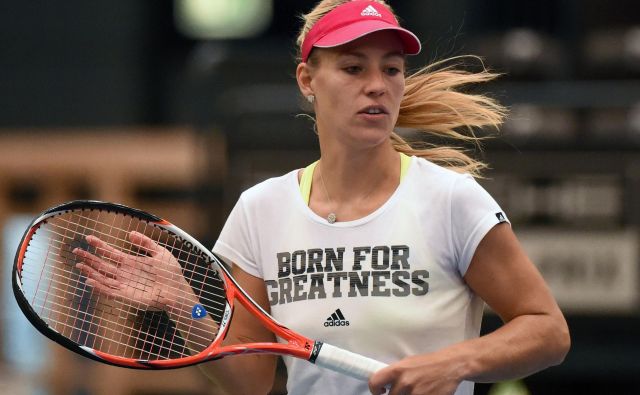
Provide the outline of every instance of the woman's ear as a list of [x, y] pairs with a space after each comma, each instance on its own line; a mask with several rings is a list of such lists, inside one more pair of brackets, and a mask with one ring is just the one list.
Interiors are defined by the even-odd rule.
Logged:
[[304, 97], [308, 97], [314, 95], [313, 89], [311, 87], [311, 83], [312, 79], [310, 67], [307, 63], [303, 62], [298, 64], [296, 71], [296, 77], [299, 88], [301, 93]]

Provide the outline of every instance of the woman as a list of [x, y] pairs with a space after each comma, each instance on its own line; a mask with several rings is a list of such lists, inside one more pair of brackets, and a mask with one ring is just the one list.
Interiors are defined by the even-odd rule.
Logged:
[[[390, 394], [472, 394], [474, 383], [520, 378], [562, 361], [570, 345], [566, 322], [539, 273], [525, 255], [497, 203], [471, 178], [484, 166], [457, 149], [438, 147], [414, 149], [393, 132], [395, 127], [409, 127], [456, 139], [474, 140], [474, 136], [464, 136], [454, 130], [499, 124], [503, 109], [487, 98], [456, 93], [455, 86], [492, 79], [489, 73], [468, 74], [451, 70], [425, 70], [405, 80], [405, 56], [419, 53], [421, 43], [412, 33], [399, 27], [389, 7], [382, 1], [324, 0], [305, 16], [306, 22], [298, 40], [301, 57], [295, 73], [301, 93], [313, 106], [322, 157], [315, 165], [260, 184], [243, 193], [213, 250], [235, 264], [233, 271], [242, 284], [279, 321], [299, 332], [391, 364], [371, 377], [368, 386], [371, 393], [380, 394], [390, 385]], [[367, 386], [300, 361], [287, 359], [289, 394], [366, 394]], [[262, 373], [249, 393], [265, 393], [270, 387], [275, 362], [272, 357], [253, 357], [254, 371]], [[505, 321], [505, 325], [490, 335], [479, 337], [483, 300]], [[256, 340], [270, 337], [263, 330], [249, 327], [233, 335]]]
[[[288, 372], [288, 394], [379, 394], [406, 395], [473, 394], [473, 382], [490, 382], [522, 377], [561, 362], [570, 347], [566, 322], [538, 271], [525, 255], [500, 207], [472, 178], [485, 166], [456, 148], [432, 146], [415, 148], [393, 131], [397, 127], [413, 128], [431, 136], [477, 142], [476, 136], [459, 132], [485, 126], [497, 126], [502, 118], [502, 107], [485, 97], [458, 93], [454, 88], [494, 77], [488, 73], [470, 74], [450, 69], [426, 69], [405, 79], [405, 56], [419, 53], [421, 44], [414, 34], [400, 27], [384, 1], [322, 0], [308, 15], [299, 38], [300, 61], [295, 72], [300, 91], [314, 108], [321, 160], [305, 168], [264, 182], [242, 193], [213, 250], [231, 263], [234, 277], [256, 302], [285, 325], [303, 334], [390, 364], [363, 383], [294, 358], [285, 358]], [[200, 367], [209, 377], [230, 394], [267, 394], [273, 385], [277, 358], [269, 355], [249, 355], [223, 359]], [[226, 340], [229, 344], [251, 341], [273, 341], [275, 337], [243, 310], [238, 308]], [[504, 320], [504, 326], [490, 334], [479, 337], [483, 300]], [[79, 266], [92, 277], [91, 264]]]

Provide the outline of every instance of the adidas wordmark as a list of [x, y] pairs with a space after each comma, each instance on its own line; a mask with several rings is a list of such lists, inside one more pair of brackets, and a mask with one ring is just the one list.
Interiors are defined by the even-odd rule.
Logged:
[[338, 308], [332, 315], [328, 317], [324, 323], [325, 328], [326, 327], [343, 326], [349, 326], [349, 321], [345, 319], [345, 318], [340, 309]]

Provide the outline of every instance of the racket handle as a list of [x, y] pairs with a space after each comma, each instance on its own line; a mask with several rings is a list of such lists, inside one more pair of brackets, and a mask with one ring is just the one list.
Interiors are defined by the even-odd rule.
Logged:
[[366, 382], [372, 374], [388, 365], [373, 359], [336, 347], [323, 342], [315, 360], [315, 364], [320, 366], [349, 376]]

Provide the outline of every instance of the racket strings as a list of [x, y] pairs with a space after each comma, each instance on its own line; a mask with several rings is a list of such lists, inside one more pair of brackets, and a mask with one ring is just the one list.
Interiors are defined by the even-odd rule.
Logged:
[[[80, 296], [76, 293], [68, 291], [77, 291], [84, 293], [92, 287], [83, 283], [83, 287], [70, 285], [69, 282], [63, 283], [64, 280], [69, 280], [73, 276], [80, 276], [79, 272], [67, 271], [65, 275], [55, 273], [51, 273], [51, 285], [48, 289], [49, 292], [45, 293], [45, 295], [57, 295], [55, 291], [73, 296], [73, 299], [64, 299], [70, 302], [73, 301], [79, 303], [85, 299], [84, 295]], [[225, 309], [225, 299], [221, 297], [220, 301], [212, 300], [212, 302], [219, 305], [219, 308], [214, 308], [212, 312], [214, 317], [221, 317]], [[139, 304], [128, 304], [124, 301], [127, 299], [119, 298], [121, 299], [114, 299], [126, 306], [134, 310], [132, 311], [144, 310], [143, 306]], [[38, 306], [36, 302], [38, 296], [37, 289], [33, 296], [32, 302], [32, 306]], [[30, 273], [25, 271], [23, 277], [26, 281], [30, 279], [30, 277], [26, 275]], [[57, 284], [61, 285], [64, 284], [64, 287], [57, 287], [53, 284], [56, 284], [55, 278], [59, 278]], [[191, 310], [181, 309], [180, 312], [187, 312]], [[92, 298], [92, 300], [98, 301], [98, 298]], [[73, 280], [77, 283], [80, 282]], [[52, 265], [51, 268], [55, 268]]]
[[[40, 310], [40, 316], [58, 330], [60, 330], [59, 326], [79, 330], [80, 334], [66, 336], [80, 344], [110, 353], [110, 349], [106, 349], [96, 342], [82, 341], [81, 336], [82, 332], [89, 334], [96, 334], [98, 328], [105, 328], [116, 325], [116, 327], [109, 330], [126, 335], [127, 330], [131, 331], [130, 327], [119, 319], [129, 320], [131, 316], [139, 315], [140, 310], [138, 306], [120, 301], [116, 303], [122, 307], [109, 306], [110, 310], [103, 309], [108, 304], [98, 301], [98, 298], [91, 298], [87, 302], [87, 298], [70, 291], [86, 292], [91, 287], [86, 284], [83, 288], [70, 286], [64, 282], [61, 287], [53, 285], [48, 288], [48, 293], [36, 295], [34, 301], [32, 298], [32, 306]], [[203, 337], [195, 333], [189, 336], [191, 342], [201, 350], [207, 347], [212, 339]], [[150, 336], [154, 339], [162, 338], [147, 331], [137, 330], [138, 335], [143, 334]], [[97, 336], [97, 339], [110, 340], [109, 347], [114, 337]], [[97, 330], [82, 330], [82, 326], [88, 324], [93, 327]], [[155, 341], [143, 341], [151, 345], [158, 343]], [[64, 280], [69, 279], [61, 275], [54, 275]], [[224, 312], [219, 310], [214, 313], [219, 316]], [[115, 343], [121, 345], [130, 344], [116, 341]], [[114, 318], [105, 318], [105, 314]], [[98, 317], [99, 322], [92, 322]], [[139, 351], [145, 351], [141, 348], [135, 349]], [[56, 283], [55, 279], [52, 279], [52, 284]], [[171, 347], [163, 347], [168, 351]], [[59, 319], [60, 314], [64, 319]], [[132, 334], [127, 334], [130, 339]]]
[[[188, 273], [191, 277], [183, 276], [188, 279], [193, 279], [190, 283], [193, 287], [194, 285], [204, 287], [207, 282], [203, 280], [193, 280], [194, 274], [198, 274], [197, 270], [188, 268], [191, 262], [189, 258], [199, 258], [190, 252], [185, 258], [177, 257], [176, 258], [183, 266], [183, 273]], [[121, 268], [117, 268], [119, 264], [116, 260], [103, 256], [100, 258], [113, 264], [113, 268], [121, 270], [123, 273], [132, 275], [136, 273], [127, 271]], [[168, 250], [173, 250], [178, 251], [181, 253], [186, 251], [175, 247], [173, 247], [165, 243], [157, 243]], [[120, 248], [121, 251], [134, 255], [139, 254], [139, 252], [131, 248]], [[64, 238], [67, 238], [73, 241], [77, 241], [75, 237], [70, 237], [65, 234], [51, 230], [51, 232]], [[69, 230], [70, 229], [50, 223], [51, 227], [55, 227], [63, 231]], [[156, 262], [162, 262], [163, 260], [159, 258], [152, 258], [148, 256], [144, 257]], [[75, 232], [74, 236], [80, 236], [84, 237], [90, 233]], [[111, 236], [115, 241], [131, 243], [123, 238], [115, 238]], [[170, 274], [172, 274], [169, 271], [161, 267], [157, 268], [157, 270]], [[99, 233], [102, 237], [107, 236], [104, 232], [94, 232], [94, 234]], [[113, 242], [106, 242], [113, 247], [117, 245]], [[72, 255], [72, 248], [65, 251]], [[106, 250], [99, 248], [95, 250], [106, 252]], [[193, 267], [204, 266], [201, 264], [192, 265]], [[223, 292], [223, 288], [218, 288], [217, 292]], [[92, 228], [85, 227], [86, 230], [92, 230]], [[68, 243], [72, 246], [75, 243]]]
[[[208, 305], [210, 312], [213, 316], [218, 318], [216, 321], [220, 320], [226, 305], [226, 300], [223, 295], [224, 291], [223, 287], [212, 284], [211, 287], [218, 292], [200, 292], [200, 300], [204, 303]], [[75, 275], [79, 276], [79, 272], [71, 265], [69, 265], [63, 260], [50, 257], [44, 262], [48, 261], [55, 265], [45, 265], [39, 274], [46, 274], [51, 277], [57, 277], [60, 282], [66, 279], [71, 279]], [[85, 292], [87, 289], [65, 283], [67, 289], [74, 291]], [[180, 307], [173, 307], [174, 311], [179, 311], [185, 313], [191, 312], [181, 305]], [[144, 309], [144, 306], [137, 304], [129, 304], [128, 306], [137, 310]], [[27, 280], [32, 279], [29, 272], [25, 271], [22, 276]], [[64, 270], [64, 275], [56, 273], [56, 271]], [[37, 248], [31, 248], [30, 251], [33, 252], [37, 251]], [[143, 291], [143, 286], [138, 289]], [[27, 265], [30, 267], [33, 265]], [[47, 269], [50, 271], [47, 273]]]
[[[157, 340], [159, 337], [158, 331], [160, 327], [159, 325], [152, 334], [154, 328], [148, 327], [143, 331], [140, 332], [135, 340], [136, 344], [140, 344], [146, 352], [146, 355], [139, 356], [149, 358], [155, 354], [152, 350], [157, 349], [155, 355], [159, 356], [158, 352], [163, 349], [157, 345]], [[120, 218], [121, 224], [125, 221], [127, 217], [120, 215], [112, 215], [114, 225], [109, 227], [108, 235], [102, 236], [108, 239], [118, 239], [118, 236], [113, 236], [111, 233], [115, 231], [116, 235], [120, 233], [122, 228], [127, 229], [132, 229], [133, 216], [128, 217], [129, 224], [125, 227], [122, 225], [119, 227], [115, 227], [116, 218]], [[184, 348], [182, 344], [177, 345], [174, 338], [174, 343], [171, 343], [169, 348], [174, 354], [178, 347], [181, 351], [179, 355], [184, 355]], [[141, 224], [143, 225], [143, 233], [147, 228], [147, 223], [139, 221], [135, 226], [135, 230], [138, 231]], [[165, 345], [165, 339], [161, 337], [161, 344]], [[171, 352], [164, 358], [172, 358]], [[100, 223], [97, 220], [93, 227], [95, 231], [96, 225]], [[192, 345], [197, 343], [192, 340]], [[102, 258], [106, 258], [103, 253]], [[89, 222], [92, 218], [88, 218]], [[129, 244], [132, 248], [133, 244]], [[155, 232], [158, 229], [154, 229]], [[125, 241], [124, 245], [127, 245]], [[151, 342], [150, 345], [147, 343]]]
[[[126, 357], [141, 358], [143, 353], [148, 352], [149, 348], [159, 348], [167, 352], [155, 354], [160, 358], [167, 357], [169, 353], [176, 353], [176, 347], [171, 345], [167, 346], [161, 344], [167, 340], [158, 334], [174, 328], [170, 323], [156, 324], [156, 334], [134, 327], [127, 323], [131, 318], [120, 315], [115, 318], [119, 318], [126, 322], [110, 320], [106, 323], [117, 325], [116, 328], [106, 326], [104, 322], [96, 323], [89, 320], [82, 320], [80, 327], [77, 323], [78, 315], [96, 316], [95, 313], [114, 314], [114, 310], [129, 313], [122, 309], [113, 308], [109, 311], [95, 306], [94, 314], [90, 314], [86, 311], [73, 309], [66, 304], [50, 301], [51, 307], [45, 309], [63, 319], [54, 319], [49, 316], [49, 322], [53, 324], [55, 329], [64, 334], [66, 329], [70, 332], [67, 337], [79, 344], [112, 354], [117, 354], [110, 349], [112, 345], [127, 347], [125, 351], [121, 351], [118, 355]], [[190, 338], [191, 342], [197, 345], [203, 350], [210, 344], [211, 339], [200, 337], [201, 343]], [[143, 318], [145, 326], [151, 326], [155, 321]], [[180, 356], [187, 356], [191, 355], [184, 346], [184, 351], [179, 353]], [[140, 342], [150, 347], [139, 346]], [[196, 333], [192, 337], [199, 337]], [[118, 325], [123, 329], [117, 329]], [[108, 336], [110, 332], [114, 335]], [[69, 320], [74, 321], [69, 324]], [[102, 343], [97, 343], [98, 339]], [[141, 319], [136, 320], [140, 323]], [[132, 346], [133, 341], [136, 345]]]
[[[208, 292], [204, 289], [199, 296], [202, 301], [221, 304], [222, 303], [213, 299], [204, 296], [210, 294], [215, 297], [225, 292], [223, 286], [216, 286], [204, 280], [195, 280], [189, 284], [204, 285], [206, 284], [208, 288], [210, 288], [217, 292]], [[63, 260], [57, 260], [54, 258], [49, 258], [53, 262], [58, 263], [63, 266], [67, 265], [70, 267], [75, 267], [76, 258], [71, 249], [63, 249], [67, 244], [60, 240], [56, 240], [52, 239], [50, 244], [52, 245], [56, 243], [60, 244], [59, 248], [60, 252], [57, 256], [62, 256], [63, 253], [68, 253], [71, 264], [67, 264], [70, 262]], [[116, 269], [125, 274], [135, 275], [135, 273], [122, 269]], [[109, 261], [115, 264], [118, 263], [109, 258], [102, 257], [103, 260]], [[29, 250], [34, 251], [42, 250], [37, 247], [31, 246]], [[187, 272], [196, 273], [196, 270], [186, 270]], [[175, 287], [171, 287], [172, 290], [179, 291], [179, 289]], [[62, 236], [60, 233], [50, 232], [57, 235]], [[159, 269], [163, 271], [169, 272], [163, 269]], [[141, 286], [146, 284], [140, 283]], [[138, 289], [143, 291], [143, 288]], [[206, 279], [210, 281], [210, 278]]]
[[[97, 230], [94, 227], [84, 226], [83, 229], [94, 233], [88, 233], [76, 232], [76, 235], [86, 236], [90, 234], [97, 235], [109, 238], [111, 242], [106, 242], [112, 246], [116, 246], [115, 242], [119, 242], [125, 245], [129, 245], [133, 246], [132, 242], [123, 237], [116, 237]], [[173, 238], [174, 241], [172, 245], [168, 243], [153, 239], [157, 244], [171, 252], [179, 261], [188, 262], [188, 259], [180, 259], [181, 254], [186, 254], [187, 257], [196, 257], [192, 251], [183, 249], [175, 246], [177, 238]], [[122, 251], [134, 255], [150, 257], [147, 255], [140, 255], [142, 254], [139, 249], [135, 249], [132, 247], [118, 247]], [[61, 219], [69, 224], [75, 225], [78, 223], [68, 220]], [[119, 228], [117, 229], [127, 234], [129, 230], [125, 228]], [[94, 221], [96, 225], [108, 225], [102, 222]], [[68, 230], [70, 229], [60, 226], [58, 227], [62, 230]], [[131, 231], [140, 231], [137, 229], [131, 229]], [[183, 268], [183, 270], [191, 271], [191, 270]], [[174, 254], [176, 251], [179, 255]], [[112, 260], [114, 263], [118, 263]], [[156, 260], [160, 262], [162, 260]], [[90, 219], [85, 217], [84, 217], [86, 219]]]
[[[89, 338], [83, 341], [82, 336], [82, 329], [87, 323], [99, 327], [103, 327], [116, 325], [121, 327], [112, 329], [117, 332], [123, 332], [122, 329], [128, 328], [118, 320], [134, 314], [136, 309], [128, 305], [129, 309], [115, 308], [121, 313], [114, 319], [105, 319], [105, 314], [114, 315], [114, 308], [109, 311], [99, 308], [100, 304], [94, 302], [85, 303], [85, 308], [75, 295], [59, 302], [55, 300], [50, 300], [46, 301], [40, 297], [42, 304], [41, 310], [49, 310], [48, 321], [51, 323], [56, 323], [59, 328], [60, 324], [72, 328], [79, 328], [81, 332], [74, 337], [72, 334], [68, 336], [77, 342], [100, 350], [109, 352], [111, 348], [107, 349], [100, 344], [91, 343]], [[192, 334], [190, 338], [191, 343], [196, 345], [198, 349], [203, 349], [209, 343], [204, 343], [197, 340], [208, 341], [212, 339], [194, 339], [198, 334]], [[156, 339], [161, 337], [152, 333], [152, 327], [144, 333], [152, 336], [153, 340], [145, 342], [154, 345]], [[59, 316], [53, 317], [51, 311], [55, 314], [60, 314], [62, 310], [64, 316], [62, 320]], [[73, 303], [78, 308], [69, 308], [69, 303]], [[100, 317], [99, 323], [95, 323], [95, 317]], [[115, 340], [111, 336], [101, 338]], [[93, 316], [88, 321], [86, 316]], [[45, 316], [44, 311], [40, 315]], [[143, 331], [138, 331], [138, 333], [143, 333]], [[96, 332], [94, 330], [88, 332]], [[128, 337], [132, 337], [129, 333]], [[107, 344], [111, 347], [111, 343]]]
[[[134, 358], [134, 354], [147, 354], [164, 360], [177, 352], [180, 356], [189, 355], [184, 341], [172, 325], [161, 322], [153, 327], [153, 320], [143, 320], [139, 323], [150, 330], [134, 329], [121, 322], [140, 315], [141, 307], [118, 298], [117, 307], [111, 306], [108, 312], [104, 307], [110, 299], [101, 300], [102, 294], [83, 282], [87, 279], [75, 268], [76, 256], [72, 252], [74, 248], [90, 249], [84, 238], [91, 233], [124, 253], [141, 256], [144, 249], [135, 247], [124, 235], [133, 230], [145, 234], [170, 252], [177, 251], [177, 258], [183, 268], [183, 274], [199, 298], [211, 311], [211, 317], [219, 324], [226, 302], [223, 283], [217, 275], [217, 271], [201, 263], [202, 258], [197, 256], [190, 250], [181, 248], [176, 238], [152, 225], [121, 214], [111, 215], [109, 223], [104, 219], [91, 218], [74, 213], [75, 217], [69, 219], [59, 216], [51, 219], [35, 233], [28, 249], [23, 265], [24, 277], [36, 283], [31, 303], [43, 312], [48, 309], [48, 318], [53, 324], [73, 332], [77, 342], [102, 351], [103, 344], [109, 344], [106, 352], [111, 353], [110, 349], [113, 345], [126, 348], [126, 351], [117, 351], [118, 355]], [[190, 344], [202, 349], [206, 348], [212, 339], [205, 339], [188, 325], [187, 334]], [[124, 271], [117, 262], [104, 256], [103, 250], [101, 259], [108, 261], [118, 270]], [[32, 268], [31, 260], [37, 266], [42, 259], [40, 273], [36, 270], [31, 273], [27, 270]], [[188, 306], [180, 306], [182, 313], [189, 313]], [[100, 335], [99, 331], [112, 331], [113, 335]], [[162, 236], [173, 243], [158, 241]], [[153, 226], [151, 237], [146, 227]], [[140, 283], [141, 289], [150, 284]], [[216, 304], [223, 308], [210, 308]], [[168, 340], [164, 335], [170, 331]], [[211, 283], [218, 283], [212, 289]], [[130, 223], [124, 226], [125, 219]], [[136, 226], [132, 226], [132, 222], [137, 222]], [[37, 255], [31, 259], [31, 253]], [[120, 225], [115, 225], [119, 218]], [[94, 249], [98, 254], [100, 249]], [[199, 265], [201, 270], [195, 270]]]

